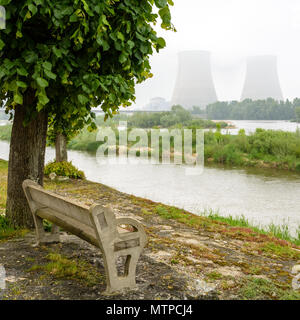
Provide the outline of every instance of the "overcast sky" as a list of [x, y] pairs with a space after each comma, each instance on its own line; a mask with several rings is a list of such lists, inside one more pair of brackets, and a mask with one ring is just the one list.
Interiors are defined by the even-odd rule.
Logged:
[[154, 77], [137, 86], [136, 93], [137, 97], [136, 106], [143, 106], [153, 97], [162, 97], [170, 101], [175, 82], [177, 71], [177, 52], [184, 50], [211, 50], [212, 68], [214, 80], [219, 100], [239, 100], [244, 81], [246, 65], [246, 57], [250, 55], [271, 54], [278, 55], [278, 71], [284, 98], [300, 97], [300, 0], [174, 0], [175, 4], [171, 9], [173, 22], [177, 30], [176, 34], [172, 32], [158, 31], [167, 41], [167, 47], [158, 54], [154, 55], [151, 60], [152, 70]]

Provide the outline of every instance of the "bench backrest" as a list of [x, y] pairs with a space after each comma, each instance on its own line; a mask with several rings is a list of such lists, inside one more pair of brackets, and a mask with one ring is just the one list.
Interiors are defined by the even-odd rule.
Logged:
[[85, 206], [81, 204], [78, 204], [60, 196], [52, 193], [41, 188], [37, 186], [32, 185], [28, 188], [31, 198], [39, 209], [44, 207], [60, 213], [76, 220], [79, 222], [84, 224], [90, 227], [94, 227], [93, 223], [90, 216], [89, 207]]
[[[25, 180], [23, 183], [23, 188], [27, 198], [30, 207], [33, 214], [45, 218], [45, 212], [46, 214], [46, 219], [87, 241], [101, 248], [104, 243], [109, 244], [116, 238], [118, 234], [117, 221], [113, 211], [101, 205], [93, 205], [90, 207], [80, 204], [61, 196], [46, 190], [36, 183], [30, 180]], [[56, 219], [52, 219], [54, 215]]]

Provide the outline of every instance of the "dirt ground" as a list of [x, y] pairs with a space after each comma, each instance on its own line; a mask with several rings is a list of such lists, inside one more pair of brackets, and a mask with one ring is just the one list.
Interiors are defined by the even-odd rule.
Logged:
[[[29, 232], [23, 237], [0, 241], [0, 262], [6, 269], [6, 289], [0, 292], [2, 299], [88, 299], [96, 300], [113, 299], [223, 299], [287, 299], [300, 300], [300, 291], [292, 289], [293, 274], [291, 269], [300, 263], [300, 248], [284, 241], [266, 235], [258, 234], [249, 229], [232, 227], [220, 222], [211, 221], [207, 218], [196, 217], [182, 210], [166, 206], [119, 192], [103, 185], [86, 181], [69, 181], [58, 183], [47, 181], [46, 188], [86, 204], [98, 203], [111, 205], [116, 214], [120, 216], [129, 216], [139, 220], [144, 226], [148, 236], [148, 243], [139, 261], [137, 268], [137, 289], [124, 291], [113, 295], [105, 295], [105, 275], [101, 255], [98, 249], [74, 236], [62, 232], [63, 243], [44, 246], [36, 246], [34, 232]], [[182, 214], [187, 215], [183, 220]]]

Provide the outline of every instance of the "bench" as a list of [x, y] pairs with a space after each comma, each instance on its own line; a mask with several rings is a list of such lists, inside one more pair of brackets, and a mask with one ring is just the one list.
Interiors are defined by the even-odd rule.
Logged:
[[[141, 224], [132, 218], [116, 218], [112, 210], [108, 207], [97, 204], [90, 207], [79, 204], [66, 198], [45, 190], [38, 184], [30, 180], [23, 181], [23, 189], [33, 216], [36, 232], [36, 236], [38, 244], [43, 244], [56, 242], [60, 242], [59, 227], [60, 227], [97, 247], [102, 251], [107, 282], [106, 292], [110, 293], [118, 291], [124, 288], [132, 288], [136, 287], [136, 268], [138, 260], [147, 240], [145, 232]], [[53, 223], [51, 234], [45, 232], [43, 225], [43, 218]], [[118, 271], [117, 262], [120, 258], [125, 260], [124, 271], [121, 276]]]

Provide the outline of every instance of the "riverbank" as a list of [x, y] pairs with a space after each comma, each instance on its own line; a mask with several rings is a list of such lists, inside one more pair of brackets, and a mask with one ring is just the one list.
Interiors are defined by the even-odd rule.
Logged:
[[[8, 283], [3, 295], [3, 299], [185, 299], [300, 299], [300, 291], [292, 291], [292, 281], [294, 276], [291, 272], [293, 267], [300, 263], [300, 247], [248, 227], [243, 227], [210, 217], [196, 216], [186, 211], [123, 193], [98, 183], [80, 180], [71, 180], [63, 182], [52, 182], [46, 179], [45, 187], [61, 195], [69, 197], [88, 205], [98, 203], [111, 205], [117, 215], [130, 216], [140, 221], [144, 226], [148, 236], [148, 243], [138, 264], [137, 275], [138, 289], [108, 297], [101, 294], [105, 288], [104, 273], [101, 257], [96, 249], [75, 237], [64, 235], [64, 243], [45, 247], [34, 247], [34, 232], [10, 236], [0, 241], [0, 262], [6, 267]], [[1, 200], [5, 194], [6, 174], [5, 162], [2, 162], [0, 172]], [[3, 213], [5, 200], [0, 203]]]
[[[267, 168], [286, 170], [300, 172], [300, 132], [290, 132], [258, 129], [253, 133], [247, 136], [244, 130], [240, 130], [239, 135], [223, 134], [219, 131], [215, 132], [210, 131], [204, 133], [204, 158], [206, 164], [214, 163], [229, 166]], [[84, 130], [69, 142], [68, 148], [71, 150], [86, 151], [95, 154], [102, 142], [96, 140], [97, 132], [90, 133]], [[171, 139], [170, 148], [171, 159], [174, 154], [174, 141]], [[152, 137], [148, 132], [148, 140], [150, 145], [148, 149], [149, 157], [152, 151], [150, 142]], [[193, 153], [196, 153], [196, 139], [194, 130], [193, 143]], [[128, 143], [128, 149], [134, 148], [134, 143]], [[118, 142], [118, 132], [116, 132], [116, 139]]]
[[[214, 163], [226, 166], [247, 167], [252, 167], [268, 169], [270, 168], [274, 169], [287, 170], [300, 173], [300, 131], [293, 132], [289, 132], [278, 130], [271, 130], [257, 129], [253, 133], [246, 135], [245, 130], [241, 129], [237, 135], [227, 134], [222, 134], [219, 129], [215, 132], [209, 131], [204, 134], [204, 158], [206, 164]], [[91, 133], [86, 129], [84, 129], [68, 143], [68, 150], [85, 151], [95, 154], [100, 146], [103, 142], [97, 140], [97, 131]], [[2, 126], [0, 129], [0, 140], [10, 141], [11, 126]], [[151, 135], [148, 131], [148, 152], [150, 157], [152, 151], [151, 146]], [[170, 148], [171, 160], [174, 155], [174, 142], [171, 138]], [[193, 143], [193, 153], [196, 153], [196, 139], [194, 130]], [[119, 131], [115, 127], [117, 145], [119, 140]], [[134, 142], [128, 142], [128, 149], [134, 148]], [[117, 153], [119, 148], [117, 146]]]

